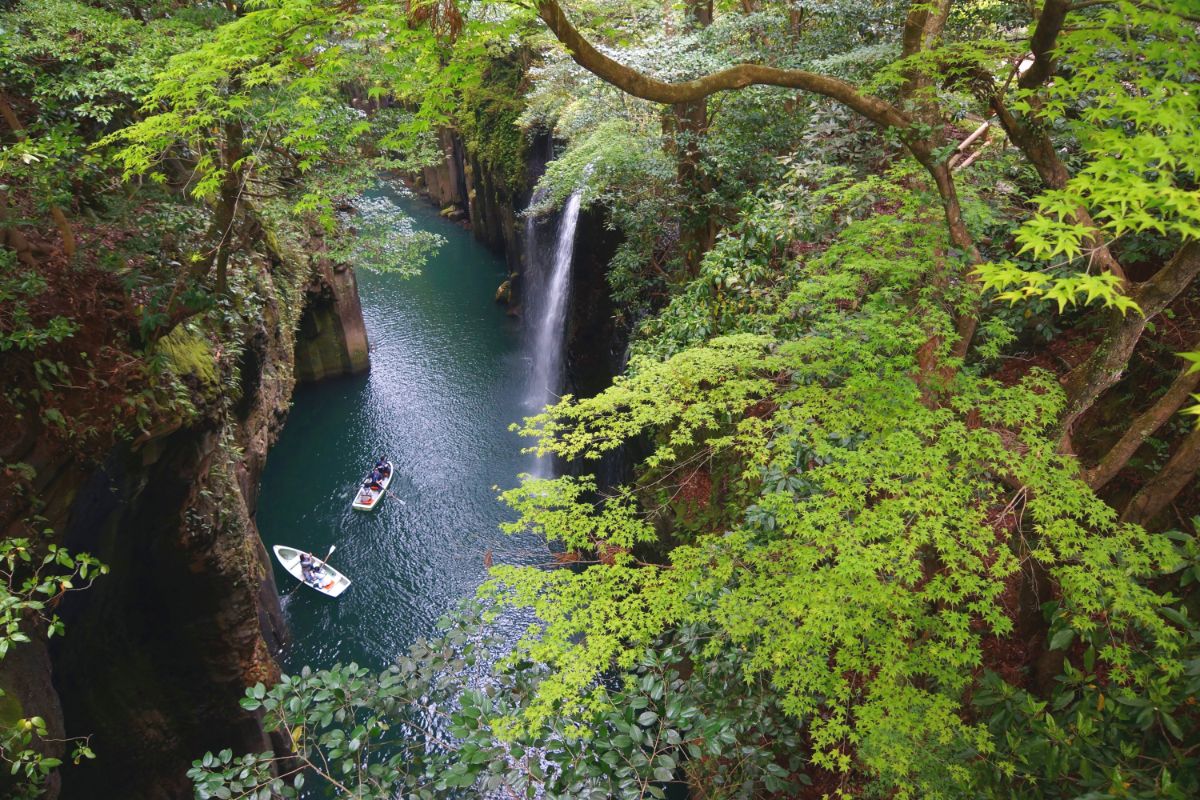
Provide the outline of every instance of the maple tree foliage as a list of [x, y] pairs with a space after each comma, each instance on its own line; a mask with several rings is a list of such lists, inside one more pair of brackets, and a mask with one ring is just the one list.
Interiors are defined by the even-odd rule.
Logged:
[[[577, 190], [624, 235], [608, 277], [632, 340], [629, 366], [598, 396], [565, 399], [518, 426], [536, 450], [573, 464], [569, 476], [523, 482], [500, 496], [516, 513], [510, 531], [535, 530], [553, 544], [555, 568], [496, 566], [482, 592], [489, 610], [465, 617], [379, 675], [352, 664], [251, 688], [244, 704], [290, 735], [294, 753], [207, 754], [191, 770], [201, 797], [296, 795], [308, 776], [357, 796], [448, 796], [463, 790], [570, 797], [659, 796], [675, 781], [700, 796], [1189, 797], [1200, 791], [1195, 698], [1200, 682], [1194, 480], [1200, 449], [1189, 398], [1200, 380], [1194, 280], [1200, 271], [1198, 12], [1190, 0], [1020, 3], [842, 1], [831, 3], [420, 2], [393, 4], [275, 1], [132, 21], [119, 11], [33, 0], [17, 6], [45, 45], [5, 44], [0, 69], [20, 80], [26, 112], [86, 101], [8, 131], [2, 162], [68, 251], [81, 176], [114, 173], [176, 189], [175, 206], [202, 210], [192, 219], [180, 319], [243, 291], [248, 236], [264, 223], [283, 231], [303, 220], [335, 234], [338, 206], [385, 170], [430, 164], [432, 134], [443, 125], [471, 131], [480, 153], [515, 159], [526, 130], [550, 130], [561, 144], [536, 194], [546, 211]], [[80, 59], [54, 14], [69, 7], [115, 38], [155, 45], [91, 50], [83, 69], [37, 72], [43, 46]], [[532, 609], [537, 620], [505, 660], [490, 664], [483, 631], [496, 605]], [[69, 319], [3, 330], [16, 347], [70, 336]], [[37, 264], [21, 224], [4, 223], [9, 272]], [[602, 486], [588, 468], [621, 450], [633, 460], [628, 481]], [[493, 85], [505, 60], [523, 60], [518, 115]], [[480, 121], [480, 98], [503, 111], [503, 126]], [[484, 693], [464, 684], [468, 668], [492, 676]], [[180, 323], [169, 315], [144, 326], [152, 339]], [[416, 262], [432, 241], [397, 243]]]

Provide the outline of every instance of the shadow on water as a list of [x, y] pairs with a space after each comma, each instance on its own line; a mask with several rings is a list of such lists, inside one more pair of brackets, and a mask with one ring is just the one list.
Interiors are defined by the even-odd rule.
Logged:
[[[414, 219], [416, 228], [440, 233], [447, 240], [417, 278], [365, 273], [358, 277], [373, 366], [368, 374], [298, 388], [288, 422], [266, 465], [257, 520], [265, 545], [288, 544], [323, 555], [332, 544], [338, 547], [330, 561], [354, 582], [345, 595], [335, 601], [303, 588], [289, 593], [284, 606], [294, 638], [283, 658], [287, 671], [353, 661], [374, 668], [384, 667], [418, 637], [432, 633], [437, 619], [485, 580], [484, 554], [491, 549], [497, 564], [536, 562], [539, 543], [532, 537], [508, 537], [497, 530], [507, 511], [497, 502], [493, 486], [511, 486], [529, 462], [509, 424], [522, 418], [529, 368], [521, 354], [519, 328], [492, 299], [506, 272], [504, 262], [475, 242], [468, 231], [444, 220], [417, 198], [392, 197]], [[371, 513], [350, 510], [351, 494], [377, 456], [386, 454], [397, 465], [390, 491], [406, 502], [390, 497]], [[276, 577], [283, 592], [296, 582], [276, 564]], [[508, 620], [514, 637], [524, 622]]]

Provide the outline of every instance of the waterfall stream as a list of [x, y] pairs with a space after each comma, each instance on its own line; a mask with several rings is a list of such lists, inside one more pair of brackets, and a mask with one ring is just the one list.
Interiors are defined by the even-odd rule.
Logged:
[[[570, 197], [560, 215], [550, 271], [530, 286], [537, 296], [530, 298], [529, 308], [531, 369], [525, 405], [531, 413], [540, 412], [543, 407], [557, 400], [563, 386], [567, 312], [569, 304], [571, 269], [581, 197], [577, 190]], [[537, 261], [540, 257], [536, 239], [536, 222], [531, 216], [527, 223], [527, 242], [531, 272], [539, 272]], [[552, 458], [535, 458], [530, 471], [535, 477], [550, 477], [553, 469]]]

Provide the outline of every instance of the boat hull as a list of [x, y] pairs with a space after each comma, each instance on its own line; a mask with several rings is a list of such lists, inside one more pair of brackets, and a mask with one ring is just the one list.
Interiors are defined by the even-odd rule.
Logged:
[[380, 483], [381, 488], [377, 491], [365, 489], [360, 484], [351, 505], [354, 510], [369, 511], [377, 507], [388, 488], [395, 473], [394, 464], [388, 460], [389, 472]]
[[339, 597], [352, 583], [340, 572], [314, 556], [314, 563], [319, 569], [322, 576], [318, 583], [304, 580], [300, 560], [301, 550], [283, 545], [275, 545], [273, 549], [277, 559], [287, 572], [303, 584], [329, 597]]

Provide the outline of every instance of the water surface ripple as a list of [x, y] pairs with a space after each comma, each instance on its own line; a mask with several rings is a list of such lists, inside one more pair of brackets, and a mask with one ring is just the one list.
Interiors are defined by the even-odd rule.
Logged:
[[[354, 582], [346, 594], [334, 601], [302, 587], [275, 565], [293, 641], [284, 655], [285, 668], [293, 672], [305, 664], [320, 668], [352, 660], [377, 669], [387, 664], [419, 636], [431, 633], [437, 619], [485, 580], [484, 554], [490, 549], [497, 563], [530, 563], [538, 559], [535, 539], [506, 537], [497, 527], [507, 513], [495, 498], [494, 486], [512, 486], [529, 459], [520, 455], [521, 441], [507, 426], [522, 417], [529, 369], [521, 354], [518, 326], [492, 298], [506, 271], [504, 263], [473, 240], [469, 232], [440, 218], [434, 210], [414, 199], [397, 200], [416, 220], [416, 227], [437, 232], [448, 240], [417, 278], [365, 273], [358, 276], [373, 363], [369, 374], [297, 388], [289, 420], [265, 467], [257, 520], [265, 545], [288, 544], [322, 554], [334, 543], [338, 548], [330, 560]], [[381, 453], [394, 460], [397, 472], [390, 488], [405, 504], [390, 496], [372, 513], [351, 511], [351, 497], [366, 468]]]

